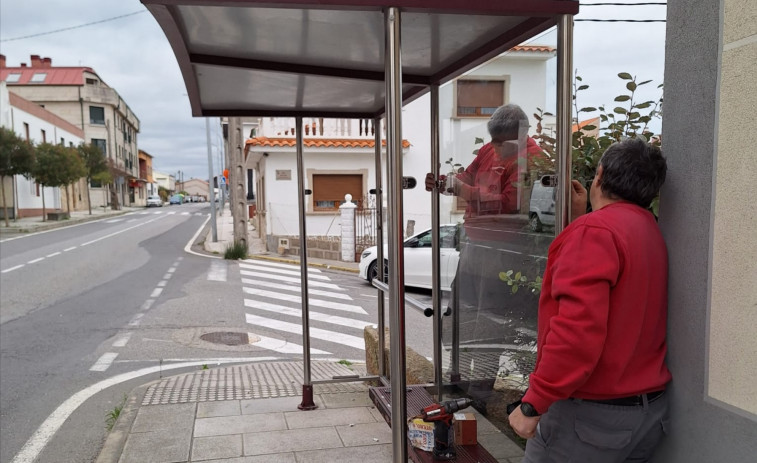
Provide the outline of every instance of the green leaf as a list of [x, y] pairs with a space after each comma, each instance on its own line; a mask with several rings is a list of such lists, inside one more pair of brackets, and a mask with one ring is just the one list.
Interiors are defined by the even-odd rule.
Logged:
[[513, 294], [517, 293], [519, 288], [518, 285], [514, 285], [513, 287], [512, 285], [512, 294]]
[[583, 130], [591, 131], [596, 129], [596, 126], [594, 125], [587, 125], [580, 128]]
[[584, 90], [589, 88], [589, 86], [584, 84], [584, 85], [579, 86], [576, 90], [577, 91], [579, 91]]
[[585, 108], [581, 108], [578, 112], [592, 112], [597, 110], [597, 108], [593, 107], [583, 107]]
[[604, 122], [606, 122], [608, 119], [609, 118], [605, 115], [603, 114], [599, 116], [601, 121]]
[[479, 137], [476, 137], [474, 140], [474, 144], [482, 144], [484, 143], [484, 139]]
[[652, 82], [652, 80], [648, 80], [638, 83], [639, 86], [644, 85], [648, 83]]
[[515, 280], [519, 280], [520, 279], [522, 275], [520, 271], [516, 273], [514, 278]]
[[625, 80], [632, 80], [633, 78], [630, 74], [625, 72], [622, 72], [618, 74], [618, 77]]
[[499, 279], [503, 281], [507, 281], [507, 276], [505, 272], [499, 272], [498, 277], [499, 275]]
[[582, 78], [580, 76], [576, 75], [575, 78], [576, 80], [581, 81], [582, 81]]
[[631, 99], [632, 98], [628, 95], [619, 95], [613, 100], [618, 102], [627, 101]]
[[509, 271], [505, 272], [508, 277], [509, 277], [513, 274], [513, 270], [507, 270]]
[[620, 107], [616, 107], [615, 109], [614, 107], [614, 112], [618, 114], [626, 114], [627, 112], [628, 111], [624, 108]]
[[479, 151], [479, 149], [474, 149], [472, 152], [473, 155], [477, 155]]
[[648, 101], [635, 105], [634, 104], [634, 108], [640, 109], [644, 109], [651, 106], [654, 103], [650, 101]]
[[626, 84], [626, 88], [631, 91], [635, 91], [637, 87], [637, 84], [633, 82], [629, 82]]

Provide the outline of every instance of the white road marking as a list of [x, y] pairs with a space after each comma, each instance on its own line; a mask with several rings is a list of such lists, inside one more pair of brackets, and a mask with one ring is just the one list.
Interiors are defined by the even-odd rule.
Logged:
[[174, 211], [170, 211], [172, 212], [168, 212], [168, 215], [173, 215], [177, 213]]
[[[352, 336], [336, 332], [311, 327], [309, 330], [311, 338], [317, 339], [349, 346], [361, 350], [365, 350], [365, 342], [362, 337]], [[246, 319], [247, 323], [276, 330], [302, 335], [302, 325], [298, 324], [269, 319], [250, 314], [246, 314]]]
[[[360, 314], [368, 314], [362, 307], [356, 305], [339, 303], [317, 299], [309, 298], [309, 305], [314, 306]], [[259, 296], [301, 304], [303, 299], [299, 296], [283, 294], [276, 292], [243, 287], [243, 291], [248, 294]]]
[[114, 223], [119, 222], [125, 220], [122, 218], [118, 218], [120, 219], [114, 219], [106, 220], [105, 223]]
[[139, 313], [135, 315], [129, 323], [130, 326], [138, 326], [141, 320], [144, 315], [143, 313]]
[[79, 246], [85, 246], [111, 237], [125, 232], [144, 225], [152, 222], [159, 219], [152, 219], [124, 229], [101, 237], [91, 241], [83, 243]]
[[[374, 322], [369, 322], [311, 311], [309, 311], [309, 318], [316, 321], [354, 328], [362, 330], [365, 326], [372, 325]], [[298, 309], [247, 299], [245, 299], [243, 304], [247, 307], [263, 310], [288, 316], [302, 318], [302, 311]]]
[[[192, 361], [183, 361], [179, 363], [148, 367], [131, 372], [124, 373], [98, 382], [78, 392], [62, 403], [39, 427], [23, 446], [21, 450], [14, 458], [11, 463], [33, 463], [41, 452], [64, 423], [79, 406], [96, 394], [112, 386], [161, 371], [191, 367], [211, 363], [240, 363], [282, 360], [276, 357], [207, 359]], [[164, 359], [164, 362], [172, 360]]]
[[190, 215], [190, 213], [188, 212], [182, 212], [181, 215], [187, 216], [185, 215]]
[[165, 287], [167, 283], [167, 281], [165, 280], [161, 280], [163, 281], [158, 282], [157, 286], [160, 287]]
[[[263, 286], [268, 288], [277, 289], [288, 291], [301, 292], [301, 286], [297, 285], [287, 285], [275, 283], [267, 281], [254, 280], [246, 278], [242, 278], [242, 284], [249, 284], [257, 286]], [[349, 295], [345, 294], [308, 288], [308, 293], [312, 295], [325, 296], [345, 300], [353, 300]]]
[[74, 247], [70, 247], [66, 249], [64, 249], [64, 252], [68, 252], [73, 250], [77, 248], [77, 246], [72, 246]]
[[[266, 266], [282, 268], [291, 270], [299, 267], [295, 264], [290, 264], [274, 262], [269, 261], [261, 259], [244, 259], [239, 261], [242, 263], [246, 263], [254, 265], [256, 264]], [[309, 267], [307, 272], [322, 273], [321, 270]]]
[[34, 259], [30, 261], [27, 262], [27, 264], [33, 264], [41, 261], [45, 259], [45, 257], [39, 257], [41, 258]]
[[212, 261], [211, 264], [210, 269], [207, 276], [207, 280], [212, 281], [227, 281], [227, 266], [225, 262], [217, 261]]
[[360, 296], [376, 298], [378, 297], [377, 294], [362, 294], [361, 292]]
[[169, 280], [172, 276], [174, 274], [170, 273], [166, 273], [163, 278], [165, 280]]
[[176, 271], [176, 267], [172, 267], [170, 268], [169, 268], [167, 272], [170, 273], [174, 273]]
[[185, 258], [181, 257], [178, 257], [177, 260], [177, 262], [179, 262], [183, 260]]
[[155, 298], [159, 297], [163, 290], [162, 288], [155, 288], [151, 294], [150, 298]]
[[[246, 270], [240, 270], [240, 275], [257, 277], [265, 279], [281, 281], [292, 283], [299, 285], [301, 284], [301, 279], [297, 277], [290, 277]], [[318, 287], [327, 288], [335, 290], [344, 290], [335, 284], [315, 281], [308, 279], [308, 287]]]
[[51, 254], [50, 254], [45, 257], [49, 258], [62, 254], [61, 252], [56, 252]]
[[[303, 346], [283, 340], [250, 333], [248, 333], [248, 337], [252, 339], [254, 337], [260, 340], [251, 344], [265, 349], [287, 354], [303, 354]], [[310, 350], [310, 354], [323, 354], [330, 355], [332, 353], [312, 348], [311, 346]]]
[[126, 346], [132, 335], [132, 334], [133, 333], [129, 332], [120, 336], [113, 342], [112, 346], [115, 347], [122, 347]]
[[17, 269], [21, 268], [26, 264], [21, 264], [1, 271], [0, 273], [7, 273]]
[[[270, 267], [259, 265], [240, 263], [240, 268], [282, 274], [286, 275], [299, 276], [301, 271], [287, 270]], [[321, 280], [330, 281], [330, 277], [323, 275], [317, 275], [310, 274], [310, 269], [308, 269], [308, 279], [314, 279]]]
[[89, 370], [92, 371], [106, 371], [110, 367], [112, 363], [118, 355], [118, 353], [111, 353], [109, 352], [102, 355]]
[[146, 311], [150, 309], [155, 301], [154, 299], [147, 299], [143, 304], [141, 307], [142, 312], [143, 311]]

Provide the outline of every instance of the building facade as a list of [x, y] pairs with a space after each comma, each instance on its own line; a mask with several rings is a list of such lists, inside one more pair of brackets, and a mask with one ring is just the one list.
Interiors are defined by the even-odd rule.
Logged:
[[[110, 187], [94, 183], [90, 187], [92, 207], [103, 206], [105, 201], [116, 202], [121, 205], [138, 205], [137, 198], [146, 196], [146, 183], [140, 179], [138, 158], [137, 137], [140, 127], [140, 121], [117, 91], [106, 84], [92, 68], [79, 66], [53, 67], [51, 58], [42, 58], [38, 55], [32, 55], [29, 64], [23, 63], [14, 67], [7, 66], [5, 55], [0, 55], [0, 81], [5, 81], [10, 91], [41, 106], [82, 130], [84, 134], [84, 142], [99, 146], [109, 161], [114, 178], [113, 186], [115, 191], [104, 192]], [[86, 211], [88, 198], [83, 197], [83, 201], [76, 208]]]

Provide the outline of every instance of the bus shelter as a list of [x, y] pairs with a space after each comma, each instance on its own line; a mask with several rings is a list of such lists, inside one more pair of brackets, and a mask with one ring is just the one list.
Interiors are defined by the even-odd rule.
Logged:
[[[378, 245], [379, 262], [377, 279], [379, 349], [383, 349], [385, 301], [390, 333], [389, 366], [383, 364], [383, 352], [379, 353], [379, 376], [356, 378], [335, 378], [330, 381], [380, 379], [394, 391], [407, 391], [404, 267], [403, 186], [402, 106], [430, 92], [430, 147], [428, 171], [437, 176], [441, 173], [439, 88], [506, 51], [557, 26], [557, 103], [555, 149], [551, 152], [550, 167], [529, 167], [530, 155], [519, 155], [517, 189], [519, 198], [514, 210], [492, 212], [484, 220], [471, 220], [474, 211], [489, 210], [483, 197], [470, 198], [454, 246], [462, 253], [475, 248], [482, 256], [504, 256], [494, 277], [509, 291], [508, 279], [535, 276], [540, 269], [540, 251], [567, 223], [570, 212], [569, 190], [561, 187], [570, 184], [571, 122], [572, 17], [579, 11], [577, 0], [469, 0], [464, 2], [447, 0], [295, 0], [262, 1], [240, 0], [142, 0], [164, 31], [181, 69], [194, 117], [295, 117], [299, 222], [299, 236], [306, 237], [306, 193], [303, 160], [303, 117], [372, 119], [376, 128], [384, 121], [387, 162], [381, 163], [382, 132], [375, 130], [375, 194], [379, 212], [376, 243], [388, 242], [388, 256]], [[440, 287], [440, 193], [446, 189], [441, 184], [431, 196], [433, 301], [434, 395], [440, 401], [447, 385], [463, 385], [463, 392], [486, 405], [487, 394], [477, 396], [474, 389], [491, 390], [502, 373], [502, 349], [519, 352], [518, 338], [536, 327], [511, 325], [529, 316], [516, 313], [520, 302], [503, 303], [511, 308], [480, 307], [485, 287], [466, 297], [482, 278], [476, 268], [465, 269], [461, 258], [451, 296], [443, 297]], [[307, 239], [300, 249], [304, 372], [302, 409], [314, 408], [310, 363]], [[390, 394], [393, 461], [407, 461], [406, 421], [407, 395]], [[531, 218], [526, 198], [536, 186], [551, 188], [553, 225], [547, 233]], [[526, 120], [517, 137], [507, 140], [521, 153], [531, 141]], [[494, 358], [498, 367], [483, 376], [477, 373]], [[518, 219], [525, 215], [532, 229], [525, 232]], [[482, 244], [480, 231], [496, 236]], [[488, 115], [492, 109], [484, 103], [476, 109]], [[381, 205], [386, 203], [387, 217], [381, 217]], [[545, 173], [554, 183], [539, 181]], [[517, 241], [531, 232], [542, 234]], [[535, 321], [535, 303], [528, 307]], [[465, 274], [473, 284], [461, 283]], [[517, 354], [504, 363], [517, 361]]]

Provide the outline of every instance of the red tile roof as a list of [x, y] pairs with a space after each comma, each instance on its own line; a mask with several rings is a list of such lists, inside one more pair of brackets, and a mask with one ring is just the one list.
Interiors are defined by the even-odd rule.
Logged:
[[548, 46], [538, 45], [519, 45], [521, 46], [516, 46], [509, 50], [515, 52], [540, 52], [551, 53], [556, 51], [556, 49]]
[[579, 130], [579, 128], [582, 128], [588, 125], [599, 127], [600, 123], [600, 119], [599, 117], [596, 117], [589, 119], [575, 123], [572, 126], [572, 132], [575, 132]]
[[[374, 148], [374, 139], [355, 139], [333, 138], [304, 138], [303, 143], [305, 147], [332, 148]], [[295, 147], [296, 143], [296, 138], [291, 138], [277, 137], [273, 138], [265, 137], [254, 137], [246, 141], [246, 147], [254, 146], [277, 147]], [[403, 148], [409, 148], [411, 145], [409, 141], [403, 139], [402, 144]], [[386, 146], [386, 141], [382, 140], [382, 146]]]
[[[17, 85], [84, 85], [84, 79], [83, 75], [84, 71], [96, 74], [91, 68], [85, 67], [67, 67], [43, 68], [21, 67], [5, 67], [0, 69], [0, 81], [7, 81], [8, 75], [13, 74], [20, 74], [19, 80], [12, 82], [7, 82], [8, 86]], [[46, 74], [44, 82], [30, 82], [32, 75], [42, 73]]]

